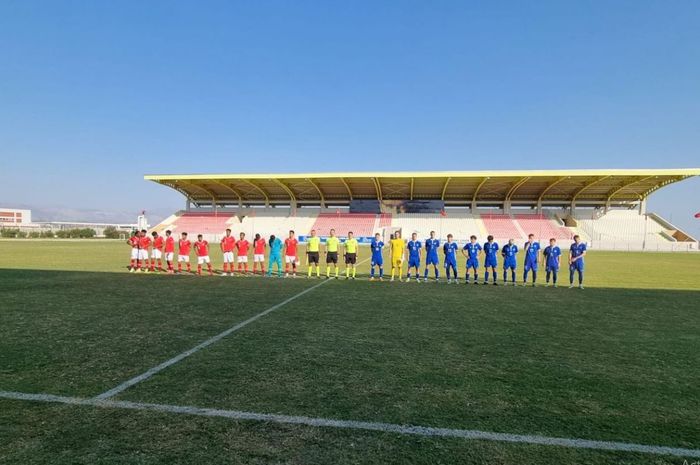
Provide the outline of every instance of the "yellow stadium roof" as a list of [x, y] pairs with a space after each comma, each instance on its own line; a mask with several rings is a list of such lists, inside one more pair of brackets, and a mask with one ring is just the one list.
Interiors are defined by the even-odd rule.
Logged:
[[342, 205], [354, 200], [443, 200], [445, 204], [470, 206], [504, 204], [539, 206], [546, 205], [604, 205], [634, 203], [646, 199], [651, 193], [664, 186], [700, 174], [700, 168], [686, 169], [539, 170], [527, 171], [470, 171], [366, 173], [236, 174], [148, 175], [144, 178], [177, 190], [197, 205]]

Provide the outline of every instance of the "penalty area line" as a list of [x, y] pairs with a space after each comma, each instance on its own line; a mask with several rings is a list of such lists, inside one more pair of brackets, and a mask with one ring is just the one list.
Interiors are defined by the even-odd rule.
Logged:
[[223, 418], [234, 420], [258, 421], [271, 423], [370, 431], [428, 437], [443, 437], [549, 446], [622, 452], [627, 452], [684, 457], [700, 458], [700, 449], [695, 449], [619, 442], [517, 434], [473, 430], [404, 425], [376, 422], [344, 420], [249, 412], [244, 411], [149, 403], [69, 397], [46, 394], [35, 394], [7, 391], [0, 391], [0, 398], [16, 400], [41, 402], [120, 409]]

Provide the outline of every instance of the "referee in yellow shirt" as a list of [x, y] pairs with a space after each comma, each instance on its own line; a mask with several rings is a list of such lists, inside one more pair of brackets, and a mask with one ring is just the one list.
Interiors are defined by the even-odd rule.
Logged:
[[321, 273], [320, 264], [320, 238], [316, 234], [316, 230], [311, 230], [310, 236], [307, 240], [307, 258], [308, 274], [307, 278], [310, 278], [312, 275], [312, 267], [315, 266], [316, 268], [316, 274], [317, 278], [320, 278], [320, 271]]
[[335, 268], [335, 277], [337, 280], [339, 276], [338, 257], [338, 250], [340, 241], [335, 235], [335, 230], [331, 228], [330, 232], [330, 236], [326, 240], [326, 277], [329, 279], [331, 276], [331, 264], [333, 264]]
[[401, 237], [401, 233], [398, 229], [394, 234], [394, 238], [390, 240], [391, 260], [391, 281], [394, 281], [395, 274], [398, 274], [398, 278], [401, 283], [402, 279], [402, 267], [405, 257], [405, 242]]
[[354, 280], [356, 276], [356, 263], [357, 259], [358, 243], [357, 239], [355, 239], [352, 231], [349, 230], [347, 240], [343, 243], [344, 249], [344, 256], [346, 268], [345, 267], [346, 280], [351, 278]]

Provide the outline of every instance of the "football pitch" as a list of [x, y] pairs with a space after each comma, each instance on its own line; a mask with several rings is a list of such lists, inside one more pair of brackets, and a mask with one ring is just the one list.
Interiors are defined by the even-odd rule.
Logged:
[[[0, 240], [0, 464], [151, 464], [310, 463], [432, 464], [499, 463], [680, 464], [700, 461], [700, 254], [589, 252], [586, 263], [586, 290], [568, 289], [568, 271], [561, 272], [559, 288], [368, 282], [368, 249], [360, 248], [358, 281], [306, 279], [304, 263], [298, 279], [147, 274], [127, 273], [129, 247], [116, 241]], [[212, 252], [215, 267], [221, 270], [220, 253]]]

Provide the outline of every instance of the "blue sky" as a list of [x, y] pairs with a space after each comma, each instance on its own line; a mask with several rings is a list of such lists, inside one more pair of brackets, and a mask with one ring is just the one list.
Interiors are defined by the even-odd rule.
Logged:
[[[53, 205], [122, 210], [174, 210], [184, 204], [180, 195], [141, 179], [147, 173], [380, 170], [700, 167], [700, 3], [696, 1], [466, 2], [397, 1], [96, 2], [88, 1], [5, 1], [0, 3], [0, 157], [3, 175], [0, 198], [3, 204]], [[700, 208], [700, 179], [693, 179], [668, 188], [652, 197], [651, 208], [698, 234], [700, 222], [691, 218]]]

